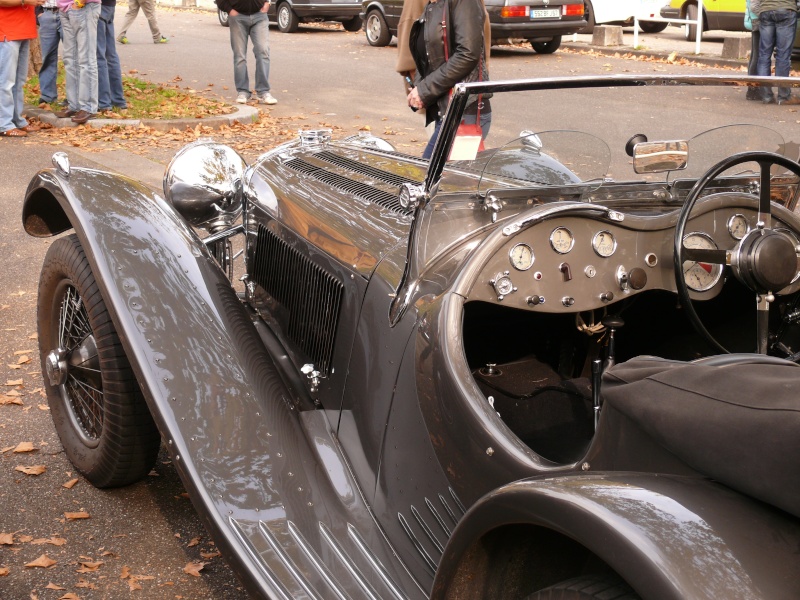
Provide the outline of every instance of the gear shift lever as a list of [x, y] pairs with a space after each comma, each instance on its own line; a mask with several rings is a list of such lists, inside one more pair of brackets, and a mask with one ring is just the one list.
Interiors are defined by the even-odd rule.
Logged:
[[608, 330], [609, 335], [606, 347], [606, 357], [603, 366], [603, 371], [604, 371], [615, 364], [615, 337], [616, 331], [624, 326], [625, 322], [619, 315], [608, 315], [601, 320], [602, 325]]

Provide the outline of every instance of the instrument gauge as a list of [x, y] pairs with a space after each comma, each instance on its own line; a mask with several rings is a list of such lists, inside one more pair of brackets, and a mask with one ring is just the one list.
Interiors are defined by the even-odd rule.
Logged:
[[750, 226], [746, 218], [741, 214], [734, 214], [728, 221], [727, 225], [729, 233], [734, 239], [739, 240], [743, 239], [750, 230]]
[[528, 270], [534, 264], [534, 255], [530, 246], [523, 243], [521, 243], [514, 246], [509, 253], [510, 262], [515, 269], [522, 271]]
[[566, 254], [572, 250], [574, 243], [574, 237], [571, 231], [565, 227], [558, 227], [553, 230], [550, 236], [550, 242], [553, 249], [560, 254]]
[[596, 254], [602, 257], [609, 257], [613, 255], [617, 247], [617, 243], [615, 238], [611, 232], [603, 230], [595, 234], [592, 240], [592, 246]]
[[[683, 262], [683, 275], [689, 289], [699, 292], [707, 291], [716, 285], [722, 274], [722, 265], [688, 260]], [[686, 235], [683, 240], [683, 247], [693, 249], [703, 249], [714, 250], [718, 249], [716, 244], [707, 234], [695, 232]]]

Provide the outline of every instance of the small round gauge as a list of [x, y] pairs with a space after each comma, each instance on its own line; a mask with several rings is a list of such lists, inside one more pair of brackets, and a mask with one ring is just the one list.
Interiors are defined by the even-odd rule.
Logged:
[[739, 240], [743, 239], [750, 230], [749, 224], [746, 218], [741, 214], [734, 214], [728, 221], [727, 225], [730, 235], [735, 239]]
[[523, 243], [521, 243], [514, 246], [509, 253], [510, 262], [515, 269], [522, 271], [528, 270], [534, 264], [534, 255], [531, 247]]
[[592, 246], [597, 255], [604, 257], [610, 257], [616, 251], [617, 243], [615, 238], [611, 232], [603, 230], [595, 234], [592, 240]]
[[490, 284], [494, 289], [498, 297], [498, 300], [502, 300], [506, 296], [516, 290], [511, 279], [508, 275], [508, 271], [496, 274], [494, 278], [490, 282]]
[[573, 248], [574, 242], [574, 237], [570, 230], [564, 227], [558, 227], [550, 234], [550, 242], [553, 249], [560, 254], [566, 254]]
[[[700, 292], [710, 290], [719, 280], [722, 273], [722, 266], [718, 264], [705, 263], [695, 261], [687, 260], [683, 262], [683, 273], [687, 286], [692, 290]], [[683, 240], [683, 247], [693, 249], [703, 249], [716, 250], [717, 246], [714, 242], [707, 234], [695, 232], [686, 235]]]

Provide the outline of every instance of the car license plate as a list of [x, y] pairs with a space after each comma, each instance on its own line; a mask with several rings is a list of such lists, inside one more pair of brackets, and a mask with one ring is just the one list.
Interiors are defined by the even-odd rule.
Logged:
[[531, 19], [550, 18], [559, 18], [561, 12], [560, 8], [551, 8], [547, 9], [531, 9]]

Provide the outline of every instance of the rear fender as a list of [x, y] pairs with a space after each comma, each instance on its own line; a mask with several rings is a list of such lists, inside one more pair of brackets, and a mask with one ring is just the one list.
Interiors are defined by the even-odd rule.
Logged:
[[522, 597], [538, 589], [583, 574], [613, 570], [645, 599], [800, 598], [800, 525], [795, 518], [702, 478], [609, 473], [520, 480], [487, 494], [470, 509], [457, 526], [440, 561], [431, 598]]

